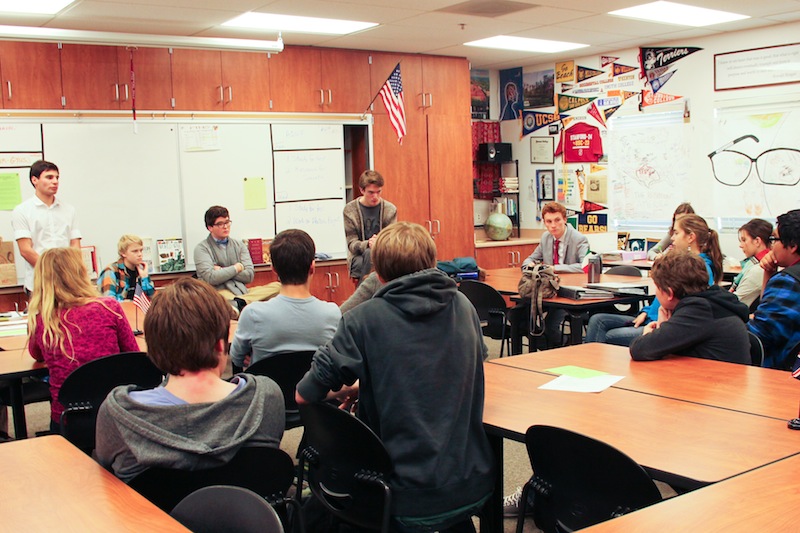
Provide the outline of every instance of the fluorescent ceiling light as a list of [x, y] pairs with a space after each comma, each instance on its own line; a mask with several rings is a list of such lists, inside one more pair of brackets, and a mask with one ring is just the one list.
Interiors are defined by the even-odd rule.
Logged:
[[465, 43], [463, 44], [467, 46], [527, 52], [546, 53], [554, 53], [581, 48], [589, 46], [584, 44], [527, 38], [508, 36], [502, 35]]
[[41, 42], [55, 42], [81, 44], [126, 45], [148, 47], [179, 48], [242, 51], [251, 52], [281, 52], [284, 48], [283, 42], [280, 36], [274, 41], [226, 38], [174, 36], [147, 34], [136, 34], [35, 27], [13, 26], [0, 26], [0, 39]]
[[0, 12], [5, 13], [40, 14], [52, 15], [57, 13], [69, 5], [75, 0], [0, 0]]
[[618, 16], [655, 22], [695, 27], [701, 27], [750, 18], [749, 16], [664, 1], [659, 1], [609, 12], [608, 14]]
[[222, 26], [289, 32], [323, 34], [344, 35], [375, 27], [378, 23], [331, 19], [274, 14], [255, 12], [248, 12], [222, 24]]

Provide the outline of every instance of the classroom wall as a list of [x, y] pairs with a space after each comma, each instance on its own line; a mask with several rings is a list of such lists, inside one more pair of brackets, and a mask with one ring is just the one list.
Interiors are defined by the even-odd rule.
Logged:
[[[653, 106], [645, 110], [645, 114], [688, 109], [690, 115], [685, 123], [677, 128], [684, 132], [680, 144], [687, 148], [687, 178], [674, 186], [674, 198], [691, 202], [699, 214], [707, 218], [713, 227], [719, 229], [722, 221], [721, 241], [723, 252], [733, 258], [742, 258], [735, 230], [724, 227], [725, 222], [717, 217], [740, 217], [746, 220], [755, 216], [771, 219], [787, 210], [800, 207], [800, 185], [789, 187], [765, 186], [758, 181], [754, 171], [743, 187], [727, 187], [715, 181], [707, 154], [726, 143], [724, 128], [730, 126], [715, 117], [715, 113], [772, 113], [779, 111], [786, 113], [781, 132], [773, 142], [800, 149], [800, 84], [795, 84], [714, 92], [714, 54], [799, 42], [800, 23], [788, 23], [767, 28], [652, 44], [652, 46], [696, 46], [704, 49], [678, 61], [673, 67], [678, 71], [659, 92], [684, 97], [672, 103]], [[537, 201], [531, 187], [537, 168], [555, 168], [557, 178], [561, 165], [558, 156], [554, 165], [537, 166], [530, 163], [530, 136], [520, 139], [521, 127], [520, 121], [503, 121], [501, 127], [504, 142], [512, 142], [514, 157], [520, 160], [520, 207], [522, 228], [541, 228], [541, 223], [536, 219]], [[632, 236], [661, 238], [666, 230], [674, 205], [653, 205], [651, 219], [662, 224], [658, 229], [632, 231]], [[602, 54], [619, 58], [618, 63], [638, 67], [638, 47]], [[492, 73], [491, 117], [496, 120], [499, 108], [498, 71]], [[613, 118], [641, 114], [636, 97], [626, 101]], [[575, 57], [575, 65], [598, 69], [602, 68], [599, 55]], [[589, 235], [593, 248], [600, 248], [613, 241], [609, 235]], [[554, 63], [522, 65], [524, 72], [553, 69]], [[754, 157], [770, 146], [742, 146], [743, 151]], [[581, 116], [580, 120], [599, 125], [597, 121], [586, 115], [585, 107], [568, 113]], [[607, 130], [601, 126], [605, 152], [609, 150], [609, 138]], [[536, 109], [543, 112], [556, 112], [555, 107]], [[532, 135], [546, 135], [546, 128]], [[609, 159], [609, 167], [621, 162]], [[609, 218], [610, 224], [614, 214], [612, 206]], [[644, 82], [637, 79], [639, 91]], [[615, 234], [617, 230], [610, 225], [609, 229]]]

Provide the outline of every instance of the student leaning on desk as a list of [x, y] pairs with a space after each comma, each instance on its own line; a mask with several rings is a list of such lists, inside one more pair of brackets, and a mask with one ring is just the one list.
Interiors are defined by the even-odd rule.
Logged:
[[142, 291], [151, 299], [155, 292], [155, 288], [150, 279], [147, 264], [143, 260], [143, 240], [136, 235], [123, 235], [118, 242], [119, 259], [105, 268], [98, 277], [97, 284], [103, 296], [112, 297], [119, 301], [134, 298], [136, 284], [140, 284]]

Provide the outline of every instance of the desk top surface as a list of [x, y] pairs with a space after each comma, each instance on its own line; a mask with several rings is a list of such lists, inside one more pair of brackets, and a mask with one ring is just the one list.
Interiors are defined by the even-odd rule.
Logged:
[[0, 446], [0, 477], [5, 487], [15, 487], [4, 491], [0, 502], [3, 530], [54, 531], [189, 531], [180, 524], [103, 468], [60, 436], [49, 436], [7, 443]]
[[685, 494], [584, 530], [593, 533], [613, 532], [646, 533], [657, 531], [712, 531], [716, 532], [737, 531], [797, 531], [797, 518], [793, 512], [800, 489], [800, 456], [796, 455], [725, 481]]
[[659, 361], [633, 361], [630, 357], [628, 348], [597, 343], [570, 346], [536, 353], [496, 359], [495, 363], [543, 373], [548, 369], [568, 365], [573, 365], [625, 376], [614, 387], [753, 414], [787, 420], [798, 416], [798, 404], [800, 400], [800, 383], [784, 371], [690, 357], [671, 356]]
[[486, 390], [485, 394], [484, 421], [490, 432], [521, 441], [529, 426], [539, 424], [563, 427], [605, 442], [621, 450], [643, 466], [699, 483], [715, 482], [800, 452], [800, 432], [788, 430], [784, 421], [612, 387], [598, 394], [541, 390], [537, 388], [550, 380], [553, 376], [489, 362], [484, 365]]

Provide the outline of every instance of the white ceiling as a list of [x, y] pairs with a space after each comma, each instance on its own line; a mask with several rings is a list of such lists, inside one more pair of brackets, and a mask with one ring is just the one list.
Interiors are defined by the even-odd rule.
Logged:
[[[441, 11], [463, 3], [462, 0], [86, 0], [78, 0], [55, 16], [24, 16], [0, 15], [0, 24], [117, 32], [193, 36], [254, 38], [275, 40], [276, 33], [223, 28], [220, 24], [244, 12], [254, 11], [378, 22], [379, 27], [346, 36], [331, 36], [291, 33], [282, 34], [285, 44], [433, 54], [468, 57], [474, 68], [499, 69], [604, 53], [627, 48], [680, 41], [685, 45], [689, 39], [800, 20], [800, 0], [681, 0], [682, 2], [749, 15], [750, 19], [702, 28], [691, 28], [625, 19], [606, 15], [608, 11], [640, 4], [647, 0], [514, 0], [522, 10], [500, 16], [482, 16]], [[577, 42], [591, 45], [587, 48], [557, 54], [536, 54], [466, 47], [462, 43], [501, 34]], [[472, 0], [481, 7], [496, 8], [507, 0]]]

